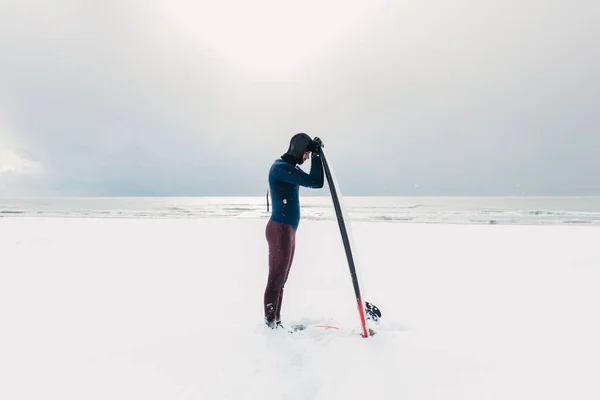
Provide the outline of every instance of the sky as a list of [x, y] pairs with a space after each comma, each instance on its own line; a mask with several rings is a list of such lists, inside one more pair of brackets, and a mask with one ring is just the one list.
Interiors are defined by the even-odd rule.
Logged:
[[321, 138], [343, 195], [600, 195], [600, 2], [589, 0], [562, 1], [552, 0], [452, 0], [390, 1], [311, 0], [300, 2], [266, 0], [244, 1], [151, 0], [147, 1], [4, 0], [0, 6], [0, 196], [262, 196], [266, 192], [268, 168], [287, 148], [291, 136], [301, 131]]

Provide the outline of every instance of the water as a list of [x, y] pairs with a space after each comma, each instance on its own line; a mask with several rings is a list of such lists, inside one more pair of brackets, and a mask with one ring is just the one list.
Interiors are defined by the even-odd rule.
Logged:
[[[600, 225], [600, 197], [343, 197], [347, 218], [351, 221], [374, 221], [400, 223], [498, 224], [545, 225], [563, 225], [567, 224]], [[113, 198], [62, 198], [40, 199], [0, 199], [0, 217], [35, 217], [148, 218], [268, 218], [266, 197], [117, 197]], [[335, 213], [331, 198], [326, 196], [313, 197], [305, 196], [301, 198], [302, 219], [319, 220], [335, 220]]]

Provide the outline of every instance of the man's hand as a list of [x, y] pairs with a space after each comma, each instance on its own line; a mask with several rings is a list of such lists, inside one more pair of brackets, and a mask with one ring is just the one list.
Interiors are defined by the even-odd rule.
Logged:
[[324, 145], [321, 139], [317, 137], [316, 136], [310, 144], [309, 147], [310, 152], [319, 153], [321, 148], [325, 146]]

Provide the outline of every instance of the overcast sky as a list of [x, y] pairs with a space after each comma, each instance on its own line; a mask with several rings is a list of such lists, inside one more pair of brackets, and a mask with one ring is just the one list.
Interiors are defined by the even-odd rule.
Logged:
[[289, 138], [298, 131], [321, 137], [344, 195], [600, 195], [600, 3], [596, 0], [537, 0], [303, 1], [233, 1], [151, 0], [145, 1], [5, 0], [0, 3], [0, 196], [221, 195], [265, 195], [269, 165], [287, 149]]

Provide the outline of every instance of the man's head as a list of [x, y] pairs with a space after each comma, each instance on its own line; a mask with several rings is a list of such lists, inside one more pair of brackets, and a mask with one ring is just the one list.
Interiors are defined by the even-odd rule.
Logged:
[[298, 133], [291, 138], [288, 150], [284, 156], [285, 156], [295, 163], [301, 165], [310, 155], [310, 150], [313, 139], [305, 133]]

